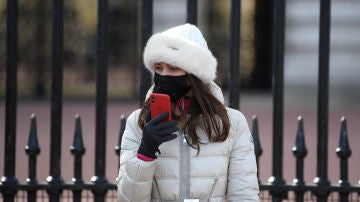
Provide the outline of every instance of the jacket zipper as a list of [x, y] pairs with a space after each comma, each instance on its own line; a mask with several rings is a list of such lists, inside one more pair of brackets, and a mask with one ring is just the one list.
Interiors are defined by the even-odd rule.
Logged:
[[[184, 201], [184, 199], [189, 199], [190, 197], [190, 147], [189, 147], [187, 142], [186, 135], [183, 131], [182, 134], [182, 138], [179, 138], [180, 160], [179, 164], [180, 168], [180, 193], [179, 191], [180, 197], [180, 201]], [[180, 111], [183, 117], [184, 115], [185, 117], [185, 109], [184, 100], [182, 97], [180, 100]]]
[[180, 201], [184, 201], [184, 199], [186, 199], [190, 197], [190, 171], [190, 162], [189, 147], [187, 144], [186, 137], [185, 139], [185, 135], [183, 132], [183, 137], [179, 138], [180, 160], [179, 164], [180, 168], [180, 180], [179, 178], [180, 184], [180, 188], [179, 193]]
[[209, 202], [212, 197], [214, 190], [215, 192], [215, 187], [217, 183], [218, 179], [216, 179], [215, 178], [214, 183], [208, 197], [209, 198]]
[[154, 178], [154, 179], [156, 187], [156, 192], [159, 198], [160, 202], [162, 202], [161, 196], [159, 192], [159, 188], [158, 183], [155, 177]]

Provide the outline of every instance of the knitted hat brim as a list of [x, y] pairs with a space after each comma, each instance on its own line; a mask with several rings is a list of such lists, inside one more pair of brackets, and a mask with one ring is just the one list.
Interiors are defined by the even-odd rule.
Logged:
[[205, 83], [209, 83], [213, 81], [216, 77], [216, 73], [217, 63], [216, 59], [208, 49], [201, 47], [190, 41], [183, 38], [162, 33], [158, 33], [153, 35], [148, 41], [144, 49], [144, 63], [147, 69], [148, 69], [154, 74], [154, 63], [164, 62], [171, 65], [178, 67], [189, 73], [194, 75]]

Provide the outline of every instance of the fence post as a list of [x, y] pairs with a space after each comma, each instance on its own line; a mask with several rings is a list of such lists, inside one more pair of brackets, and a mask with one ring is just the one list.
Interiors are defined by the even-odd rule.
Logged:
[[139, 105], [142, 106], [143, 102], [144, 102], [147, 91], [150, 88], [151, 84], [151, 75], [149, 71], [145, 68], [143, 60], [143, 54], [144, 48], [153, 31], [153, 0], [142, 0], [141, 3], [141, 26], [140, 47], [140, 88]]
[[51, 137], [50, 144], [50, 174], [47, 179], [48, 184], [53, 186], [46, 190], [52, 202], [56, 202], [60, 200], [60, 196], [62, 192], [60, 185], [64, 183], [61, 177], [61, 155], [62, 113], [62, 96], [63, 74], [63, 0], [53, 0], [53, 13], [52, 17], [53, 19], [52, 42], [52, 70], [51, 93], [51, 129], [50, 133]]
[[[328, 178], [328, 172], [327, 168], [328, 164], [328, 120], [329, 78], [329, 65], [330, 39], [331, 1], [327, 0], [321, 0], [320, 3], [319, 44], [319, 69], [318, 88], [317, 131], [317, 137], [318, 141], [317, 148], [317, 176], [314, 180], [315, 184], [320, 187], [325, 187], [330, 185], [330, 182]], [[329, 191], [316, 191], [315, 194], [319, 202], [325, 202], [329, 194]]]
[[[18, 24], [18, 5], [17, 0], [7, 0], [7, 8], [6, 13], [7, 17], [6, 26], [6, 37], [7, 35], [6, 44], [7, 55], [6, 66], [6, 104], [5, 111], [6, 109], [5, 118], [5, 144], [4, 175], [1, 179], [1, 183], [5, 185], [14, 185], [19, 184], [15, 176], [16, 148], [16, 132], [17, 98], [17, 37], [18, 32], [17, 28]], [[2, 190], [3, 197], [5, 202], [13, 201], [17, 191], [16, 189], [10, 189]]]
[[196, 25], [197, 25], [197, 18], [198, 0], [187, 0], [187, 19], [186, 21], [191, 24]]
[[239, 107], [239, 94], [240, 86], [239, 75], [240, 69], [239, 71], [240, 43], [240, 27], [241, 5], [241, 0], [232, 0], [231, 3], [231, 14], [230, 33], [231, 37], [230, 54], [230, 66], [229, 77], [230, 81], [229, 89], [230, 87], [229, 98], [229, 106], [233, 108], [238, 109]]
[[[106, 159], [106, 128], [107, 106], [107, 84], [108, 62], [108, 0], [98, 0], [98, 14], [97, 37], [97, 68], [96, 91], [96, 116], [95, 143], [96, 141], [95, 150], [95, 175], [91, 179], [92, 182], [97, 185], [104, 185], [108, 183], [105, 175]], [[105, 194], [107, 193], [107, 189], [103, 186], [95, 186], [92, 190], [96, 202], [103, 202], [105, 199]]]
[[274, 201], [282, 201], [286, 194], [282, 188], [285, 184], [285, 180], [283, 178], [283, 114], [284, 74], [284, 38], [285, 16], [285, 0], [274, 0], [273, 27], [273, 42], [272, 59], [272, 68], [274, 72], [273, 99], [273, 163], [272, 167], [273, 171], [273, 176], [269, 178], [269, 182], [275, 187], [271, 192]]

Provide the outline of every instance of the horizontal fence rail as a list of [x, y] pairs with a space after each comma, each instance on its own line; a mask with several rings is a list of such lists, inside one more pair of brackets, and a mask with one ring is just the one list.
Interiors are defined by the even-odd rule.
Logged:
[[[52, 61], [51, 106], [51, 120], [50, 143], [51, 147], [49, 175], [45, 182], [38, 181], [36, 173], [37, 167], [37, 159], [40, 154], [41, 148], [38, 142], [36, 115], [31, 114], [28, 141], [25, 150], [28, 160], [28, 176], [25, 182], [19, 182], [15, 177], [16, 145], [17, 83], [17, 42], [18, 38], [17, 21], [18, 10], [17, 0], [7, 0], [6, 43], [7, 54], [6, 69], [6, 92], [4, 172], [0, 182], [1, 200], [5, 202], [20, 201], [37, 201], [39, 197], [49, 201], [82, 201], [87, 200], [100, 202], [105, 201], [116, 201], [116, 184], [107, 181], [105, 172], [106, 164], [106, 128], [108, 56], [108, 0], [98, 0], [97, 53], [96, 112], [96, 123], [95, 136], [96, 140], [95, 155], [95, 175], [88, 181], [83, 179], [83, 165], [82, 161], [86, 150], [83, 140], [81, 119], [80, 115], [75, 115], [75, 129], [70, 152], [73, 157], [74, 174], [71, 181], [64, 181], [61, 176], [61, 126], [62, 122], [63, 36], [63, 0], [53, 0]], [[328, 178], [328, 132], [329, 72], [330, 16], [331, 1], [325, 0], [320, 0], [319, 53], [319, 61], [317, 131], [317, 172], [314, 181], [310, 183], [304, 181], [304, 161], [307, 157], [306, 136], [304, 132], [304, 119], [299, 115], [297, 122], [297, 130], [294, 135], [295, 143], [292, 150], [296, 165], [295, 177], [292, 184], [287, 182], [283, 179], [283, 161], [284, 65], [284, 48], [285, 0], [274, 0], [272, 43], [273, 95], [273, 136], [272, 165], [272, 175], [267, 182], [262, 182], [259, 178], [260, 194], [262, 201], [281, 201], [285, 199], [293, 201], [360, 201], [360, 184], [350, 184], [348, 177], [348, 162], [352, 153], [349, 143], [346, 117], [341, 117], [339, 140], [336, 154], [340, 162], [340, 178], [338, 183], [331, 183]], [[239, 108], [240, 91], [239, 86], [239, 58], [241, 1], [232, 0], [230, 29], [231, 37], [229, 78], [231, 82], [229, 102], [232, 108]], [[141, 0], [141, 10], [140, 51], [142, 52], [146, 42], [152, 33], [153, 19], [153, 0]], [[258, 118], [255, 114], [252, 118], [252, 132], [258, 171], [261, 166], [259, 160], [263, 153]], [[143, 102], [147, 90], [151, 84], [151, 75], [145, 70], [140, 56], [141, 71], [140, 76], [140, 106]], [[187, 22], [197, 24], [198, 1], [187, 0]], [[118, 140], [115, 150], [116, 155], [120, 157], [121, 142], [127, 118], [123, 115], [120, 119], [120, 128]]]

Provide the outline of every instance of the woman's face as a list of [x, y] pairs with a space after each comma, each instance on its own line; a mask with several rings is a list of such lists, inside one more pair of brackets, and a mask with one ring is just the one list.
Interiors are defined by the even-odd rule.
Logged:
[[158, 62], [160, 63], [155, 63], [154, 68], [155, 68], [155, 72], [160, 75], [165, 76], [178, 76], [185, 75], [186, 73], [186, 72], [178, 67], [173, 66], [168, 64], [164, 62]]

